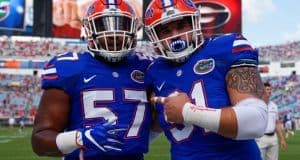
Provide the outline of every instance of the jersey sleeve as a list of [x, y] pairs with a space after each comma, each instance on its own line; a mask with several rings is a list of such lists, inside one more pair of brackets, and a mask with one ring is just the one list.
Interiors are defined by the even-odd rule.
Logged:
[[231, 38], [233, 40], [229, 40], [231, 47], [230, 46], [231, 50], [228, 52], [231, 53], [227, 55], [228, 61], [229, 59], [229, 64], [232, 69], [232, 67], [247, 66], [257, 66], [258, 64], [258, 50], [253, 47], [250, 43], [243, 35], [239, 34], [233, 34]]
[[44, 68], [42, 75], [42, 87], [43, 89], [56, 88], [61, 89], [67, 92], [68, 93], [76, 81], [77, 80], [76, 75], [78, 75], [78, 71], [80, 70], [78, 66], [80, 66], [78, 54], [77, 53], [73, 53], [69, 53], [61, 54], [56, 56], [52, 58]]
[[254, 49], [254, 48], [245, 37], [240, 34], [228, 34], [230, 35], [226, 35], [218, 37], [210, 41], [208, 45], [208, 49], [213, 53], [213, 57], [215, 60], [219, 70], [225, 76], [230, 69], [235, 67], [246, 66], [257, 66], [258, 64], [258, 50]]

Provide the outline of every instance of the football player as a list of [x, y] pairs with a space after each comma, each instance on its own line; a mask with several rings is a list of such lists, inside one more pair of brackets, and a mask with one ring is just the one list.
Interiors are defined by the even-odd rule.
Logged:
[[214, 38], [204, 38], [201, 31], [200, 21], [201, 19], [199, 10], [191, 0], [152, 0], [149, 5], [145, 13], [145, 25], [146, 31], [161, 57], [155, 60], [146, 73], [145, 82], [153, 85], [152, 87], [156, 95], [153, 99], [157, 103], [156, 109], [159, 114], [159, 122], [171, 144], [171, 154], [172, 160], [204, 160], [213, 159], [224, 160], [231, 159], [256, 160], [261, 159], [259, 150], [253, 138], [263, 136], [267, 121], [267, 109], [266, 104], [261, 98], [263, 91], [263, 84], [257, 69], [258, 61], [258, 53], [241, 34], [230, 34]]
[[143, 153], [148, 152], [150, 122], [151, 118], [147, 97], [147, 90], [144, 81], [144, 73], [151, 61], [151, 57], [135, 52], [134, 50], [138, 25], [137, 17], [133, 9], [125, 1], [119, 0], [96, 0], [88, 9], [85, 17], [83, 20], [83, 26], [86, 32], [86, 38], [88, 42], [88, 51], [80, 53], [70, 52], [58, 55], [51, 59], [44, 69], [42, 76], [42, 87], [44, 90], [40, 103], [38, 112], [35, 119], [32, 135], [32, 146], [35, 153], [41, 156], [64, 156], [64, 160], [78, 160], [80, 159], [91, 160], [99, 159], [104, 160], [143, 160]]

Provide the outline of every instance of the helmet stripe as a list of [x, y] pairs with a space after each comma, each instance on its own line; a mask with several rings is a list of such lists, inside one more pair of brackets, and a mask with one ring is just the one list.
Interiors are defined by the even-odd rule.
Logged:
[[118, 6], [117, 4], [118, 4], [117, 0], [114, 0], [115, 7], [117, 10]]
[[109, 8], [109, 4], [110, 2], [109, 1], [111, 0], [106, 0], [106, 8]]
[[169, 6], [173, 6], [174, 4], [174, 0], [161, 0], [162, 5], [164, 13], [166, 11], [166, 7]]
[[[113, 9], [117, 9], [118, 7], [117, 3], [118, 4], [117, 0], [106, 0], [106, 8], [109, 9], [109, 8]], [[115, 5], [112, 5], [113, 4]]]

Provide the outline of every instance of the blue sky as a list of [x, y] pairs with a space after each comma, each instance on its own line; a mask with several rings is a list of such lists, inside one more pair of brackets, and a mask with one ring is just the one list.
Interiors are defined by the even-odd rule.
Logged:
[[242, 21], [242, 32], [245, 37], [255, 46], [261, 46], [281, 44], [291, 41], [300, 41], [300, 9], [299, 0], [242, 0], [242, 10], [243, 14]]

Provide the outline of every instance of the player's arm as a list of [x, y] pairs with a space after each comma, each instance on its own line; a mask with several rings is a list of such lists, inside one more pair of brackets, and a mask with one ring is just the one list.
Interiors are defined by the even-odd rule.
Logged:
[[230, 69], [226, 76], [226, 81], [228, 94], [231, 101], [232, 107], [225, 108], [221, 110], [220, 125], [218, 131], [221, 134], [227, 137], [238, 139], [246, 139], [259, 137], [263, 135], [265, 128], [267, 124], [267, 107], [265, 103], [262, 99], [263, 91], [264, 87], [260, 76], [257, 67], [251, 66], [240, 67], [242, 66]]
[[157, 117], [158, 113], [156, 112], [152, 114], [156, 114], [155, 119], [153, 119], [151, 124], [149, 136], [149, 141], [152, 142], [156, 140], [162, 133], [163, 130], [162, 129], [159, 123], [158, 116]]
[[64, 132], [64, 130], [67, 126], [70, 109], [70, 97], [64, 91], [57, 89], [49, 89], [44, 92], [41, 100], [38, 112], [36, 117], [32, 134], [32, 145], [33, 151], [37, 154], [41, 156], [62, 156], [70, 153], [77, 149], [92, 149], [99, 152], [118, 151], [122, 151], [123, 143], [123, 138], [122, 133], [127, 130], [124, 126], [112, 125], [116, 120], [106, 121], [101, 121], [89, 127], [78, 128], [75, 130]]
[[151, 123], [149, 137], [150, 142], [152, 142], [158, 138], [161, 134], [163, 130], [162, 129], [159, 123], [158, 113], [157, 112], [155, 108], [155, 104], [152, 100], [151, 102], [151, 99], [156, 96], [155, 95], [153, 91], [152, 93], [152, 91], [148, 89], [147, 91], [147, 95], [149, 95], [148, 98], [149, 98], [148, 100], [150, 103], [151, 119], [152, 120]]
[[61, 156], [63, 155], [58, 148], [56, 143], [56, 139], [57, 135], [65, 129], [67, 125], [68, 121], [68, 117], [70, 109], [70, 99], [68, 95], [63, 90], [55, 89], [48, 89], [44, 91], [44, 92], [41, 98], [38, 111], [35, 118], [31, 141], [33, 150], [35, 153], [41, 156]]
[[263, 92], [263, 85], [256, 67], [237, 67], [231, 69], [227, 74], [226, 78], [227, 88], [232, 105], [221, 109], [216, 109], [205, 106], [197, 106], [191, 103], [191, 101], [185, 93], [181, 93], [177, 96], [171, 97], [156, 97], [152, 100], [164, 104], [165, 113], [168, 121], [180, 123], [186, 122], [208, 129], [226, 137], [236, 139], [251, 139], [262, 136], [267, 123], [267, 110], [265, 102], [260, 99]]

